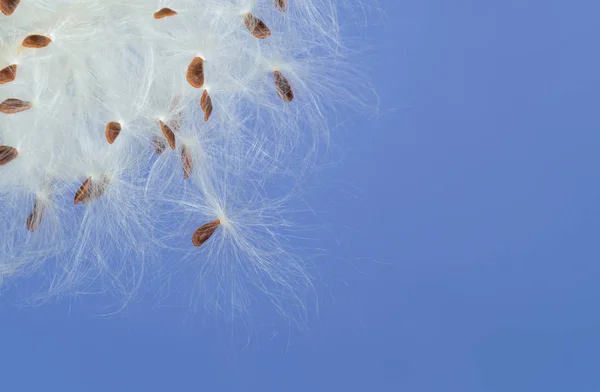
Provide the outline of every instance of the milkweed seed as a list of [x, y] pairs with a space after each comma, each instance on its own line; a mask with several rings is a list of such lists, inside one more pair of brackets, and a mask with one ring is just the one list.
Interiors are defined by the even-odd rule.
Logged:
[[213, 234], [218, 227], [219, 227], [221, 223], [219, 219], [215, 220], [215, 221], [207, 223], [203, 225], [195, 231], [192, 237], [192, 242], [195, 247], [199, 247], [205, 243]]
[[204, 60], [200, 57], [195, 57], [192, 61], [188, 67], [186, 76], [189, 83], [191, 85], [195, 88], [201, 88], [204, 84]]
[[204, 121], [208, 121], [212, 112], [213, 108], [211, 97], [209, 95], [207, 90], [204, 90], [200, 102], [201, 107], [204, 113]]
[[109, 144], [113, 144], [116, 139], [119, 135], [122, 129], [121, 123], [117, 122], [110, 122], [106, 125], [105, 134], [106, 138]]
[[186, 146], [182, 147], [181, 155], [181, 159], [182, 165], [184, 172], [184, 179], [188, 179], [192, 172], [193, 168], [193, 163], [191, 155], [189, 151]]
[[79, 189], [76, 193], [74, 200], [74, 204], [78, 204], [80, 202], [86, 204], [92, 201], [96, 200], [104, 194], [108, 185], [108, 178], [102, 178], [102, 179], [93, 181], [92, 177], [88, 177], [83, 183]]
[[14, 64], [6, 67], [1, 70], [0, 71], [0, 84], [3, 84], [8, 83], [14, 81], [16, 77], [17, 66], [18, 65]]
[[23, 40], [22, 45], [23, 47], [32, 48], [42, 48], [48, 46], [52, 41], [50, 38], [42, 35], [29, 35]]
[[264, 22], [256, 17], [251, 13], [247, 12], [245, 16], [244, 21], [245, 25], [248, 30], [253, 36], [257, 38], [262, 39], [269, 37], [271, 34], [270, 30]]
[[166, 17], [173, 16], [177, 14], [177, 12], [169, 8], [162, 8], [162, 9], [154, 13], [154, 18], [157, 19], [161, 19]]
[[275, 0], [275, 5], [278, 10], [282, 12], [286, 12], [288, 9], [288, 0]]
[[12, 99], [7, 99], [0, 103], [0, 112], [7, 114], [13, 114], [25, 111], [32, 108], [32, 104], [29, 102], [11, 98]]
[[292, 87], [287, 79], [282, 73], [278, 71], [274, 71], [274, 76], [277, 94], [285, 102], [291, 102], [294, 98], [294, 93]]
[[20, 2], [20, 0], [0, 0], [0, 11], [5, 15], [10, 16], [16, 9]]
[[174, 151], [176, 147], [176, 141], [175, 136], [170, 127], [159, 120], [160, 126], [161, 126], [161, 130], [163, 134], [167, 140], [169, 145]]
[[0, 145], [0, 166], [4, 166], [18, 157], [18, 151], [13, 147]]
[[35, 232], [41, 223], [44, 209], [43, 205], [36, 200], [33, 208], [30, 214], [27, 219], [26, 224], [27, 230], [31, 232]]

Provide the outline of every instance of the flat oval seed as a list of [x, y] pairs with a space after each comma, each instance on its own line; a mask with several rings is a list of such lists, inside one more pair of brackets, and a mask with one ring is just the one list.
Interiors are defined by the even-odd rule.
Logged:
[[178, 13], [173, 10], [169, 8], [162, 8], [162, 9], [154, 13], [154, 18], [157, 19], [161, 19], [167, 17], [176, 15]]
[[42, 220], [43, 212], [44, 208], [43, 205], [36, 200], [33, 208], [27, 220], [26, 225], [28, 231], [32, 232], [36, 231], [40, 224]]
[[248, 30], [253, 36], [257, 38], [262, 39], [269, 37], [271, 33], [269, 29], [264, 22], [256, 17], [251, 13], [247, 13], [245, 16], [244, 22]]
[[198, 247], [204, 244], [212, 235], [215, 231], [220, 225], [221, 223], [219, 219], [205, 224], [199, 228], [195, 231], [192, 237], [192, 242], [195, 247]]
[[184, 172], [184, 179], [188, 179], [192, 172], [193, 168], [193, 163], [191, 155], [189, 151], [186, 146], [182, 147], [181, 155], [181, 159], [182, 165]]
[[7, 164], [18, 157], [18, 152], [15, 148], [8, 146], [0, 146], [0, 166], [3, 166]]
[[0, 0], [0, 11], [5, 15], [10, 16], [16, 9], [20, 2], [20, 0]]
[[32, 108], [32, 103], [24, 101], [17, 99], [10, 98], [12, 99], [7, 99], [0, 103], [0, 112], [7, 114], [13, 114], [25, 111]]
[[165, 150], [167, 145], [166, 141], [162, 138], [158, 136], [154, 136], [153, 139], [153, 146], [155, 150], [156, 154], [161, 155], [164, 151]]
[[42, 48], [48, 46], [52, 41], [51, 39], [45, 36], [39, 35], [30, 35], [25, 38], [22, 43], [22, 46], [29, 48]]
[[187, 80], [193, 87], [197, 88], [201, 88], [204, 84], [204, 60], [200, 57], [195, 57], [192, 61], [188, 67], [187, 72]]
[[119, 135], [121, 131], [122, 127], [120, 123], [118, 122], [109, 122], [106, 126], [105, 135], [107, 140], [109, 144], [113, 144], [116, 139]]
[[85, 180], [76, 193], [74, 200], [74, 204], [78, 204], [79, 202], [83, 202], [85, 205], [85, 199], [86, 201], [89, 197], [91, 193], [91, 177], [89, 177], [89, 178]]
[[176, 146], [176, 141], [175, 136], [170, 127], [159, 120], [160, 126], [161, 126], [161, 130], [163, 134], [167, 140], [170, 147], [174, 150], [175, 150]]
[[277, 93], [281, 99], [285, 102], [291, 102], [294, 98], [294, 93], [292, 88], [288, 80], [284, 77], [282, 73], [278, 71], [274, 71], [274, 76], [276, 88]]
[[204, 121], [208, 121], [212, 112], [213, 108], [211, 97], [208, 95], [208, 91], [206, 90], [205, 89], [201, 98], [200, 103], [202, 109], [204, 113]]
[[18, 65], [14, 64], [6, 67], [1, 70], [0, 71], [0, 84], [3, 84], [8, 83], [14, 81], [16, 77], [17, 66]]
[[288, 0], [275, 0], [275, 5], [278, 10], [282, 12], [286, 12], [288, 8]]
[[93, 181], [91, 176], [84, 181], [84, 182], [76, 193], [74, 200], [74, 204], [78, 204], [80, 202], [86, 204], [99, 198], [105, 192], [108, 185], [108, 178], [103, 178], [99, 180]]

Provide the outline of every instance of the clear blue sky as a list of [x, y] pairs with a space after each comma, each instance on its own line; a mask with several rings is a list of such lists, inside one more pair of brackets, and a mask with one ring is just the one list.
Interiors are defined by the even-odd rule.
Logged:
[[320, 315], [311, 317], [307, 331], [288, 330], [284, 321], [254, 319], [255, 332], [246, 343], [247, 333], [210, 317], [187, 318], [185, 309], [143, 307], [108, 318], [92, 317], [87, 299], [22, 310], [8, 304], [16, 289], [0, 298], [0, 390], [9, 391], [103, 392], [108, 391], [258, 391], [262, 392], [509, 391], [600, 391], [600, 116], [599, 2], [589, 1], [381, 0], [386, 20], [373, 16], [366, 33], [375, 47], [366, 61], [381, 99], [380, 118], [356, 118], [334, 136], [337, 145], [332, 158], [341, 162], [323, 173], [308, 197], [332, 231], [320, 244], [334, 253], [322, 266]]

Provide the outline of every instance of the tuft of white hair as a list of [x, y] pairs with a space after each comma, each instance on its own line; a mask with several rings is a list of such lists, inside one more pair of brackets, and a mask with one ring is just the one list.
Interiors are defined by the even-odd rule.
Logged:
[[[290, 251], [283, 233], [292, 227], [285, 214], [295, 186], [272, 188], [275, 182], [292, 183], [310, 167], [320, 142], [328, 140], [326, 111], [339, 103], [361, 105], [361, 78], [342, 43], [338, 20], [339, 1], [327, 0], [0, 0], [0, 123], [0, 281], [42, 270], [47, 282], [47, 295], [81, 292], [101, 281], [104, 289], [130, 298], [146, 279], [172, 279], [176, 270], [196, 271], [195, 289], [209, 299], [210, 308], [234, 313], [245, 310], [253, 300], [249, 285], [266, 294], [283, 314], [287, 301], [302, 304], [302, 295], [312, 284], [302, 260]], [[218, 221], [215, 229], [199, 247], [194, 235], [202, 225]]]

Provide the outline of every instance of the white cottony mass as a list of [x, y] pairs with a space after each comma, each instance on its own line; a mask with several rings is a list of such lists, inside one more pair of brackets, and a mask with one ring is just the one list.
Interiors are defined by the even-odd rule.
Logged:
[[300, 257], [289, 251], [285, 234], [292, 228], [286, 215], [297, 186], [277, 186], [278, 181], [288, 184], [307, 171], [320, 140], [327, 138], [326, 108], [335, 103], [360, 102], [355, 93], [360, 77], [349, 64], [339, 35], [337, 0], [0, 0], [0, 267], [0, 284], [42, 270], [45, 295], [79, 292], [97, 286], [129, 297], [143, 287], [144, 281], [169, 281], [169, 290], [177, 290], [177, 270], [183, 280], [193, 275], [195, 293], [201, 293], [215, 310], [245, 310], [253, 298], [249, 286], [267, 295], [283, 313], [286, 301], [301, 302], [300, 295], [312, 286]]

